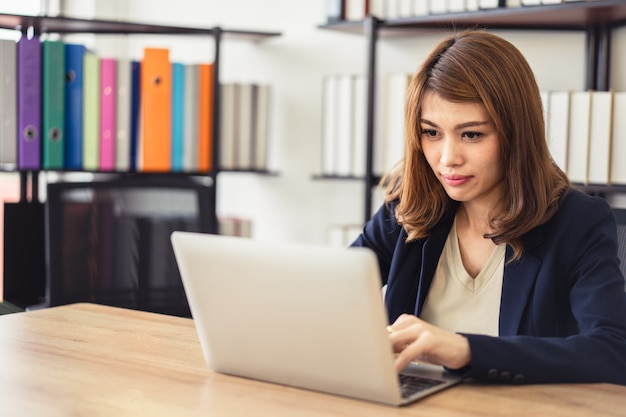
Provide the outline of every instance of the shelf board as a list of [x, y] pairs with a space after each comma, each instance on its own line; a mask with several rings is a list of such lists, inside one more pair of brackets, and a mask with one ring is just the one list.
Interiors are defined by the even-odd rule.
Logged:
[[226, 38], [258, 41], [271, 37], [280, 36], [279, 32], [254, 31], [221, 29], [216, 27], [208, 28], [173, 26], [133, 22], [126, 22], [110, 20], [73, 18], [69, 17], [31, 16], [0, 13], [0, 28], [20, 31], [24, 32], [32, 27], [38, 33], [74, 34], [79, 33], [108, 34], [150, 34], [193, 35], [205, 35], [213, 36], [219, 29]]
[[[435, 14], [380, 21], [379, 26], [379, 32], [383, 35], [399, 35], [419, 31], [428, 31], [455, 30], [476, 28], [497, 29], [542, 30], [586, 30], [589, 26], [596, 25], [621, 26], [626, 24], [626, 1], [620, 0], [600, 0], [591, 2], [576, 2], [548, 5], [502, 8], [460, 13]], [[364, 27], [363, 22], [343, 22], [320, 25], [319, 28], [358, 34], [363, 34]]]

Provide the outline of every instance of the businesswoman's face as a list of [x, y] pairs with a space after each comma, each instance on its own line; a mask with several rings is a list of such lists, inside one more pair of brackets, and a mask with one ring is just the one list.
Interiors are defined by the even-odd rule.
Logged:
[[499, 155], [499, 139], [483, 105], [478, 103], [463, 103], [451, 102], [443, 99], [435, 93], [427, 92], [424, 96], [420, 124], [422, 150], [429, 165], [451, 199], [464, 203], [482, 203], [494, 208], [500, 199], [503, 176]]

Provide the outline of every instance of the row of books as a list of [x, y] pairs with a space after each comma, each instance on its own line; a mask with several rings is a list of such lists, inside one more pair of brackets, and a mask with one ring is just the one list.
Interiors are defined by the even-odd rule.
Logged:
[[222, 235], [239, 237], [252, 238], [252, 220], [236, 216], [218, 216], [218, 234]]
[[553, 159], [568, 175], [572, 182], [583, 184], [605, 184], [626, 185], [626, 166], [623, 162], [626, 151], [626, 92], [600, 91], [543, 91], [542, 95], [546, 124], [546, 136]]
[[[34, 37], [21, 37], [17, 42], [10, 40], [0, 40], [0, 168], [7, 170], [57, 170], [165, 172], [209, 172], [212, 168], [213, 130], [213, 63], [186, 64], [170, 61], [168, 48], [144, 48], [142, 60], [130, 60], [102, 57], [80, 45]], [[224, 132], [222, 149], [223, 169], [266, 169], [267, 137], [269, 110], [269, 85], [231, 83], [222, 86], [225, 108], [221, 113]]]
[[19, 168], [24, 170], [55, 169], [106, 171], [207, 171], [211, 169], [212, 63], [191, 65], [169, 62], [169, 49], [145, 48], [141, 61], [101, 57], [79, 44], [67, 44], [62, 41], [23, 36], [18, 41], [2, 40], [2, 91], [3, 103], [0, 109], [2, 121], [0, 162], [5, 169]]
[[[626, 184], [626, 165], [620, 162], [626, 154], [626, 92], [600, 91], [541, 91], [545, 118], [546, 137], [553, 160], [568, 174], [573, 183], [588, 184]], [[365, 127], [367, 120], [365, 105], [365, 83], [362, 75], [331, 75], [324, 78], [322, 154], [322, 174], [332, 176], [348, 176], [363, 177], [365, 168]], [[391, 73], [386, 75], [384, 82], [383, 101], [379, 107], [383, 111], [382, 128], [374, 143], [374, 174], [382, 174], [393, 168], [396, 163], [402, 159], [404, 150], [404, 105], [410, 75], [405, 73]]]
[[327, 14], [329, 22], [348, 21], [359, 21], [370, 15], [383, 19], [395, 19], [436, 14], [470, 12], [505, 7], [519, 7], [528, 6], [551, 5], [584, 0], [327, 0]]
[[[321, 174], [327, 176], [352, 177], [364, 177], [366, 173], [366, 154], [367, 92], [367, 81], [365, 75], [343, 74], [336, 74], [323, 77], [322, 161]], [[404, 99], [410, 76], [405, 73], [393, 73], [386, 76], [382, 97], [384, 102], [381, 108], [384, 118], [382, 136], [374, 142], [373, 172], [379, 175], [390, 170], [402, 157], [404, 149]]]
[[221, 87], [221, 130], [220, 153], [220, 168], [226, 170], [247, 170], [264, 171], [268, 169], [269, 131], [272, 85], [260, 83], [223, 83]]

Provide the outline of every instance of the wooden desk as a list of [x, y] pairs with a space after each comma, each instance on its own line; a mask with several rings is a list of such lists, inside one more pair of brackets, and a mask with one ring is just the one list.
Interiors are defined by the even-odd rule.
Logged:
[[0, 415], [9, 417], [18, 416], [168, 416], [290, 416], [437, 416], [441, 417], [466, 416], [586, 416], [626, 416], [626, 387], [604, 384], [501, 386], [466, 383], [434, 395], [411, 405], [398, 408], [213, 373], [206, 368], [192, 321], [188, 319], [87, 304], [76, 304], [31, 312], [0, 316]]

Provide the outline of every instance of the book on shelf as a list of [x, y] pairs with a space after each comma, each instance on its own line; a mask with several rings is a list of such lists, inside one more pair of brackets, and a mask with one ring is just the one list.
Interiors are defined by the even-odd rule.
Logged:
[[449, 0], [444, 0], [446, 1], [430, 1], [429, 4], [429, 14], [444, 14], [449, 12], [448, 4]]
[[360, 177], [365, 175], [367, 146], [366, 137], [367, 115], [367, 80], [364, 75], [346, 74], [324, 75], [322, 82], [323, 86], [322, 155], [322, 175], [348, 177]]
[[610, 183], [618, 185], [626, 185], [626, 165], [624, 162], [624, 155], [626, 155], [626, 117], [622, 116], [626, 114], [626, 92], [613, 92], [613, 108], [612, 106], [613, 115], [611, 122], [611, 137], [612, 135], [611, 146], [610, 173]]
[[141, 61], [131, 61], [131, 114], [130, 147], [130, 156], [129, 161], [131, 170], [136, 171], [138, 166], [139, 152], [140, 121], [141, 99]]
[[268, 169], [268, 155], [270, 126], [271, 88], [269, 84], [253, 84], [253, 127], [252, 150], [253, 168], [257, 170], [264, 170]]
[[431, 0], [413, 0], [412, 15], [415, 16], [421, 16], [428, 15], [430, 10], [429, 1]]
[[44, 40], [42, 44], [42, 65], [41, 69], [42, 83], [41, 98], [42, 120], [41, 143], [42, 169], [60, 169], [65, 167], [65, 135], [64, 131], [65, 105], [65, 47], [63, 42], [58, 40]]
[[83, 124], [84, 55], [86, 50], [85, 46], [80, 44], [65, 44], [65, 105], [64, 122], [65, 144], [65, 154], [64, 161], [66, 168], [78, 170], [82, 168]]
[[349, 176], [352, 174], [351, 170], [352, 164], [353, 132], [354, 92], [354, 75], [343, 74], [338, 76], [337, 84], [338, 92], [337, 90], [336, 130], [335, 151], [334, 153], [335, 157], [333, 167], [333, 174], [341, 176]]
[[117, 59], [116, 87], [116, 95], [115, 99], [116, 107], [115, 165], [115, 170], [119, 172], [125, 172], [131, 169], [130, 159], [131, 151], [131, 117], [132, 65], [131, 59]]
[[479, 0], [478, 7], [479, 5], [479, 9], [491, 9], [503, 7], [506, 7], [506, 0]]
[[222, 83], [221, 88], [221, 107], [220, 170], [267, 170], [267, 159], [269, 139], [269, 123], [271, 115], [270, 108], [271, 85], [266, 84], [245, 82], [247, 83]]
[[406, 94], [410, 78], [409, 74], [401, 72], [402, 73], [389, 73], [385, 78], [384, 105], [385, 111], [383, 125], [384, 129], [382, 147], [382, 166], [377, 167], [376, 172], [383, 173], [388, 172], [402, 159], [404, 152], [405, 133], [404, 128], [404, 119], [405, 115], [404, 111]]
[[16, 126], [17, 120], [17, 73], [16, 50], [16, 42], [12, 40], [0, 40], [0, 167], [7, 170], [14, 169], [17, 165], [17, 130]]
[[239, 96], [237, 101], [236, 99], [237, 107], [236, 117], [238, 127], [236, 141], [236, 161], [235, 165], [237, 169], [247, 170], [252, 168], [252, 148], [253, 100], [253, 85], [250, 83], [241, 83], [238, 90]]
[[179, 62], [172, 62], [172, 92], [171, 100], [172, 104], [171, 143], [171, 170], [175, 172], [182, 172], [184, 167], [183, 161], [184, 143], [185, 130], [184, 132], [185, 98], [185, 65]]
[[570, 96], [569, 138], [567, 165], [567, 174], [572, 182], [587, 184], [588, 180], [588, 167], [591, 107], [591, 92], [587, 91], [573, 91]]
[[334, 175], [335, 146], [337, 139], [336, 126], [338, 94], [338, 80], [336, 76], [332, 75], [325, 75], [322, 80], [322, 136], [321, 159], [321, 171], [322, 175]]
[[239, 94], [239, 85], [235, 83], [226, 83], [221, 85], [221, 127], [220, 150], [220, 169], [235, 169], [237, 164], [236, 159], [236, 142], [238, 137], [237, 126], [237, 110], [238, 106], [237, 102]]
[[100, 119], [100, 57], [92, 51], [86, 51], [84, 55], [83, 78], [83, 128], [82, 165], [82, 169], [88, 171], [98, 171], [100, 162], [99, 153]]
[[401, 18], [409, 17], [413, 16], [413, 0], [396, 0], [396, 7], [397, 11], [396, 12], [398, 17]]
[[479, 4], [479, 0], [467, 0], [466, 3], [466, 10], [469, 11], [476, 11], [480, 10]]
[[365, 177], [366, 173], [367, 145], [366, 129], [367, 125], [367, 77], [364, 75], [356, 75], [353, 80], [354, 86], [354, 100], [353, 98], [354, 108], [352, 114], [353, 115], [352, 128], [353, 135], [351, 163], [351, 173], [356, 177]]
[[570, 99], [570, 95], [569, 91], [550, 91], [548, 94], [548, 117], [547, 121], [548, 131], [547, 139], [549, 148], [554, 161], [564, 172], [567, 172], [568, 139], [569, 133]]
[[117, 60], [113, 58], [100, 58], [100, 124], [99, 147], [99, 170], [104, 171], [111, 171], [115, 170], [116, 142], [116, 113], [117, 69]]
[[453, 13], [457, 13], [464, 12], [467, 10], [466, 5], [466, 0], [448, 0], [448, 12]]
[[197, 171], [199, 166], [198, 163], [198, 157], [199, 151], [197, 138], [199, 134], [199, 106], [200, 102], [199, 83], [199, 78], [200, 72], [198, 64], [190, 64], [185, 66], [185, 84], [183, 126], [184, 131], [183, 142], [183, 169], [190, 172]]
[[345, 4], [344, 0], [325, 0], [325, 12], [328, 23], [335, 23], [343, 21], [345, 18]]
[[590, 129], [588, 163], [588, 182], [594, 184], [609, 184], [609, 164], [611, 156], [611, 136], [613, 93], [609, 91], [591, 91]]
[[207, 172], [211, 170], [212, 166], [212, 140], [213, 118], [213, 79], [214, 75], [213, 70], [213, 64], [209, 63], [200, 63], [199, 66], [199, 125], [197, 141], [198, 141], [198, 170], [201, 172]]
[[352, 21], [360, 21], [364, 19], [369, 13], [368, 7], [369, 5], [369, 0], [344, 0], [345, 20]]
[[171, 168], [171, 153], [170, 144], [171, 122], [171, 64], [169, 58], [169, 48], [144, 48], [141, 73], [141, 106], [140, 151], [140, 170], [144, 172], [168, 172]]
[[252, 237], [252, 220], [245, 218], [237, 216], [220, 216], [218, 219], [218, 232], [220, 235], [241, 237], [249, 238]]
[[41, 165], [41, 43], [38, 34], [30, 38], [23, 36], [17, 41], [17, 66], [18, 88], [17, 92], [18, 122], [17, 126], [18, 138], [18, 169], [39, 169]]

